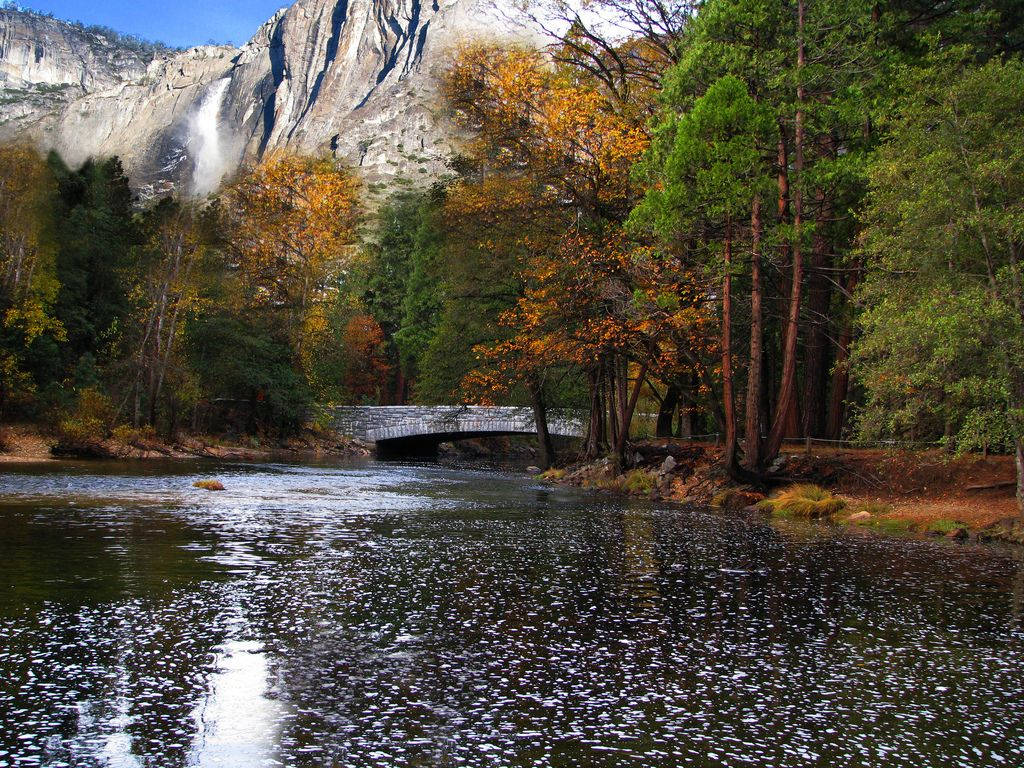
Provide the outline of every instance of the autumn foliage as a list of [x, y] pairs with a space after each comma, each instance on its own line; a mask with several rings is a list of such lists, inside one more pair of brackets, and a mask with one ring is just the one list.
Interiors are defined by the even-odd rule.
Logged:
[[295, 329], [301, 328], [308, 313], [327, 300], [341, 270], [351, 255], [359, 216], [357, 179], [330, 159], [316, 159], [276, 153], [242, 174], [223, 194], [227, 222], [230, 227], [230, 246], [242, 279], [237, 284], [247, 305], [288, 310], [293, 316]]

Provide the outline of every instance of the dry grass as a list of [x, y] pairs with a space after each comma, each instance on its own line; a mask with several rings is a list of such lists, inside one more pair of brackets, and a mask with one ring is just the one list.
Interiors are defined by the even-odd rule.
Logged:
[[34, 425], [14, 424], [16, 425], [6, 425], [2, 428], [5, 445], [0, 450], [0, 463], [35, 462], [52, 460], [50, 449], [50, 440], [42, 435]]
[[777, 515], [807, 519], [827, 519], [846, 508], [846, 502], [820, 486], [809, 484], [799, 484], [790, 487], [772, 497], [761, 502], [759, 505]]

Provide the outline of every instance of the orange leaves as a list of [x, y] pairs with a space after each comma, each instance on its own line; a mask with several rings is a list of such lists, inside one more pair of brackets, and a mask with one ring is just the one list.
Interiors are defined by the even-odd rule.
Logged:
[[445, 209], [450, 223], [470, 233], [476, 247], [517, 254], [517, 301], [499, 317], [509, 338], [475, 348], [480, 363], [462, 384], [476, 399], [493, 398], [518, 383], [530, 383], [546, 368], [570, 365], [593, 371], [602, 362], [613, 358], [640, 360], [655, 373], [679, 367], [682, 347], [699, 348], [713, 318], [706, 317], [704, 297], [693, 276], [680, 271], [679, 266], [628, 240], [620, 229], [637, 196], [632, 186], [631, 168], [648, 148], [645, 104], [626, 105], [600, 81], [583, 70], [558, 70], [542, 53], [532, 50], [477, 45], [461, 49], [444, 83], [444, 92], [459, 124], [471, 134], [465, 146], [470, 170], [452, 189]]
[[451, 223], [457, 223], [453, 220], [472, 218], [494, 221], [500, 220], [511, 211], [521, 211], [530, 206], [536, 199], [535, 191], [527, 181], [522, 179], [510, 179], [498, 176], [490, 176], [477, 183], [457, 185], [446, 201], [445, 212]]
[[648, 142], [642, 118], [626, 119], [594, 80], [560, 78], [551, 63], [536, 50], [475, 45], [461, 49], [444, 82], [444, 92], [460, 124], [474, 135], [465, 148], [478, 163], [507, 177], [531, 178], [534, 192], [546, 205], [581, 206], [588, 210], [613, 209], [624, 216], [631, 202], [629, 169], [645, 150]]
[[385, 337], [383, 331], [375, 319], [371, 315], [359, 313], [350, 318], [345, 326], [341, 342], [345, 350], [347, 361], [345, 379], [346, 388], [357, 401], [362, 398], [379, 399], [386, 386], [391, 370], [385, 352]]
[[291, 327], [299, 328], [311, 307], [325, 299], [354, 242], [358, 217], [358, 185], [352, 174], [338, 168], [330, 159], [302, 158], [277, 152], [245, 173], [224, 192], [224, 200], [231, 242], [241, 279], [240, 288], [248, 305], [290, 309], [298, 316]]

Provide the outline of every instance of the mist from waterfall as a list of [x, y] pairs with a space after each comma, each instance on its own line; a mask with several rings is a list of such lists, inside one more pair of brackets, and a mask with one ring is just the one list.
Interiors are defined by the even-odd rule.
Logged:
[[197, 197], [205, 197], [216, 190], [228, 169], [219, 131], [219, 114], [227, 88], [230, 82], [227, 77], [216, 82], [205, 95], [189, 121], [189, 138], [188, 142], [194, 161], [194, 169], [192, 183], [192, 192]]

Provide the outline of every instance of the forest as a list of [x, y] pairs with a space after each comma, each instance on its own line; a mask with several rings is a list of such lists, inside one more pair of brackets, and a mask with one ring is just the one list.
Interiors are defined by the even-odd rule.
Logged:
[[[644, 413], [657, 436], [716, 436], [728, 474], [744, 483], [768, 477], [785, 441], [815, 439], [1013, 453], [1024, 478], [1024, 10], [1015, 0], [594, 0], [603, 22], [594, 24], [559, 2], [525, 10], [553, 26], [547, 50], [478, 41], [457, 51], [439, 84], [443, 108], [466, 139], [444, 178], [373, 205], [357, 173], [330, 160], [274, 154], [242, 172], [210, 200], [136, 201], [117, 159], [95, 159], [76, 169], [17, 145], [0, 148], [0, 420], [37, 420], [71, 436], [147, 429], [169, 437], [182, 430], [278, 435], [324, 419], [330, 403], [529, 403], [541, 422], [549, 409], [578, 408], [590, 414], [583, 455], [628, 463], [628, 443]], [[552, 447], [541, 429], [546, 464]]]

